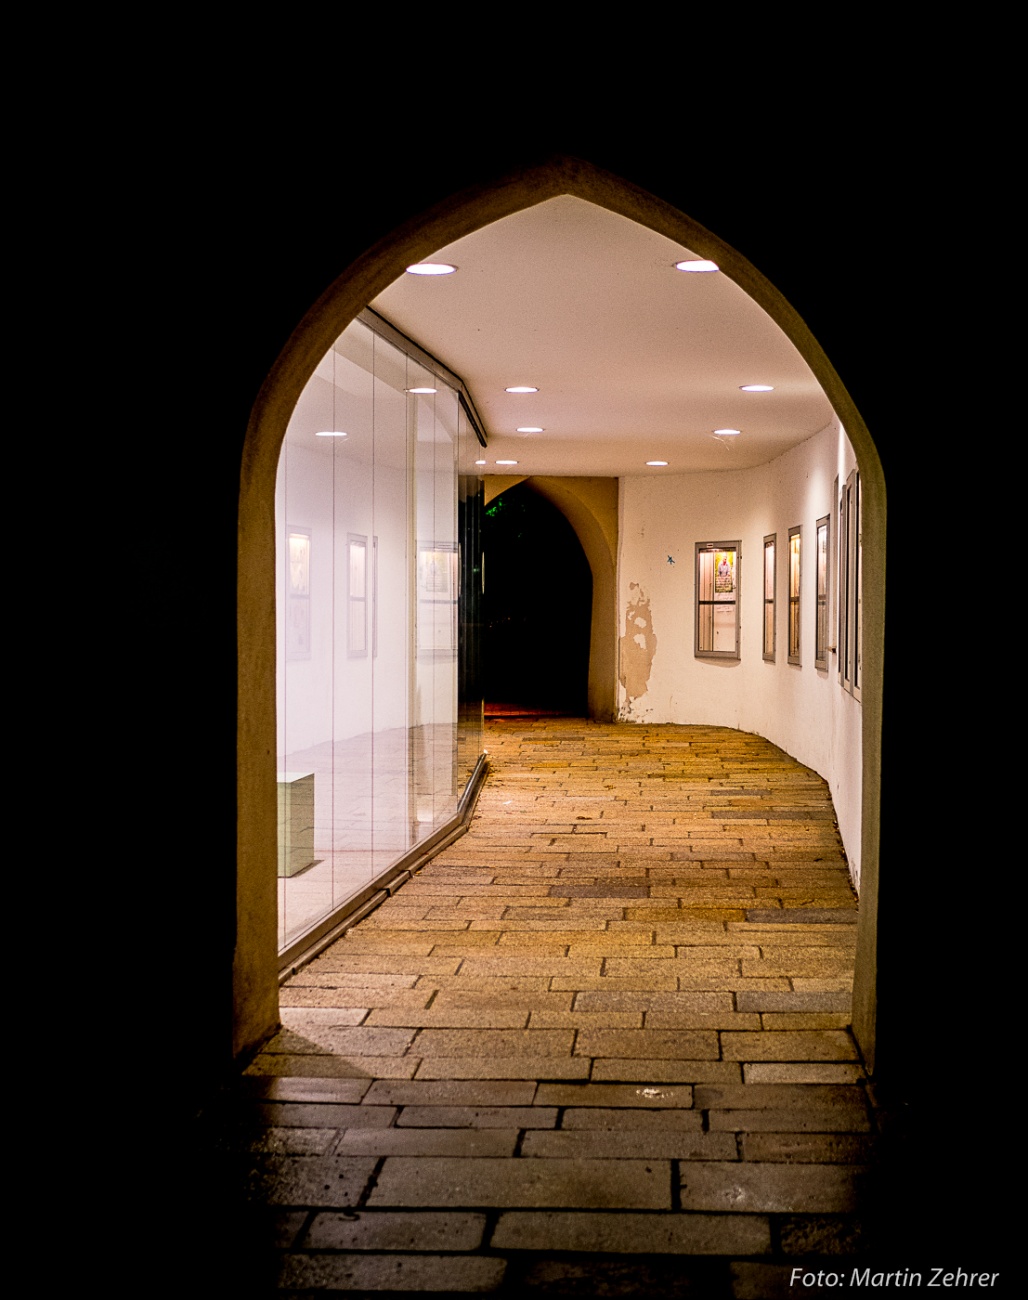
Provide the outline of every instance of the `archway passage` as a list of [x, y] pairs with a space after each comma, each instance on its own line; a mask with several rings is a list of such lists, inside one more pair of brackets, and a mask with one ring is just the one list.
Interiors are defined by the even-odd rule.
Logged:
[[[850, 439], [861, 466], [864, 628], [862, 705], [861, 820], [862, 900], [854, 1015], [856, 1033], [869, 1059], [874, 1042], [878, 823], [884, 573], [884, 482], [878, 457], [860, 414], [812, 334], [788, 302], [743, 256], [667, 202], [575, 159], [553, 159], [492, 184], [459, 193], [395, 230], [354, 262], [308, 312], [267, 380], [252, 413], [243, 463], [239, 523], [239, 689], [236, 917], [233, 934], [234, 1050], [239, 1053], [257, 1044], [274, 1023], [278, 1004], [274, 950], [275, 771], [274, 762], [275, 697], [268, 666], [274, 639], [274, 539], [268, 502], [273, 489], [278, 452], [289, 415], [312, 369], [342, 327], [394, 283], [406, 267], [505, 217], [562, 195], [570, 195], [620, 215], [690, 251], [697, 259], [709, 258], [781, 328], [810, 367]], [[594, 569], [599, 593], [605, 581]]]
[[575, 531], [562, 512], [526, 484], [507, 489], [486, 507], [483, 528], [486, 579], [483, 600], [483, 654], [485, 707], [488, 716], [537, 714], [583, 716], [587, 713], [592, 580], [589, 564]]

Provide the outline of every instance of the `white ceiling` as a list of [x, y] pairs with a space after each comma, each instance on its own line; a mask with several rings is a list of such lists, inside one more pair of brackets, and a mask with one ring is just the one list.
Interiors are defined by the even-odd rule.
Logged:
[[[723, 273], [691, 274], [675, 271], [673, 263], [697, 254], [623, 217], [576, 198], [564, 195], [500, 220], [439, 250], [430, 260], [456, 264], [456, 274], [434, 277], [403, 275], [373, 301], [370, 306], [463, 378], [489, 433], [483, 473], [617, 476], [747, 467], [766, 462], [827, 426], [834, 413], [811, 371], [771, 318]], [[539, 393], [517, 396], [503, 391], [511, 384], [537, 385]], [[748, 394], [739, 390], [746, 383], [771, 383], [772, 393]], [[713, 429], [739, 427], [741, 437], [719, 440]], [[543, 434], [517, 435], [519, 425], [543, 426]], [[496, 459], [517, 459], [517, 469], [495, 467]], [[668, 460], [668, 470], [646, 468], [650, 459]]]

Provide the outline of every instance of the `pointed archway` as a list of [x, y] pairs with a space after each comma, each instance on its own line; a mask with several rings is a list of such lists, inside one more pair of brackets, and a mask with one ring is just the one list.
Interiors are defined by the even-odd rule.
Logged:
[[564, 193], [611, 210], [709, 257], [768, 313], [806, 360], [842, 421], [858, 458], [863, 491], [863, 658], [861, 818], [862, 901], [854, 1001], [854, 1028], [869, 1063], [873, 1065], [875, 1034], [881, 707], [882, 695], [885, 534], [885, 487], [881, 464], [869, 432], [833, 366], [797, 312], [746, 258], [673, 206], [578, 159], [557, 158], [480, 188], [459, 194], [412, 218], [352, 264], [305, 315], [267, 378], [252, 412], [243, 458], [239, 523], [239, 639], [237, 935], [234, 965], [234, 1049], [238, 1053], [259, 1041], [277, 1021], [275, 859], [276, 855], [275, 726], [274, 520], [272, 507], [279, 451], [289, 416], [308, 377], [341, 330], [407, 266], [460, 237], [501, 218]]

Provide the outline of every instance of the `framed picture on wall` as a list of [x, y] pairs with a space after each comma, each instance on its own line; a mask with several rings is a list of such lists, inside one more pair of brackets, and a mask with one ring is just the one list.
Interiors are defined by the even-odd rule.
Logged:
[[419, 543], [417, 565], [417, 651], [440, 655], [451, 655], [456, 649], [458, 577], [457, 569], [458, 559], [456, 543]]

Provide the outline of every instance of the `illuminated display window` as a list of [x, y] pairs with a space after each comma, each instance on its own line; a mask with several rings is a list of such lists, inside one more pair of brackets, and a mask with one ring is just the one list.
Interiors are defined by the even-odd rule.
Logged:
[[695, 656], [708, 658], [739, 659], [740, 608], [739, 603], [741, 546], [740, 541], [696, 543], [696, 566]]
[[768, 662], [775, 662], [776, 639], [775, 620], [776, 585], [776, 533], [764, 537], [763, 624], [763, 659]]
[[789, 529], [789, 588], [788, 663], [798, 665], [801, 661], [800, 624], [801, 604], [801, 526]]

